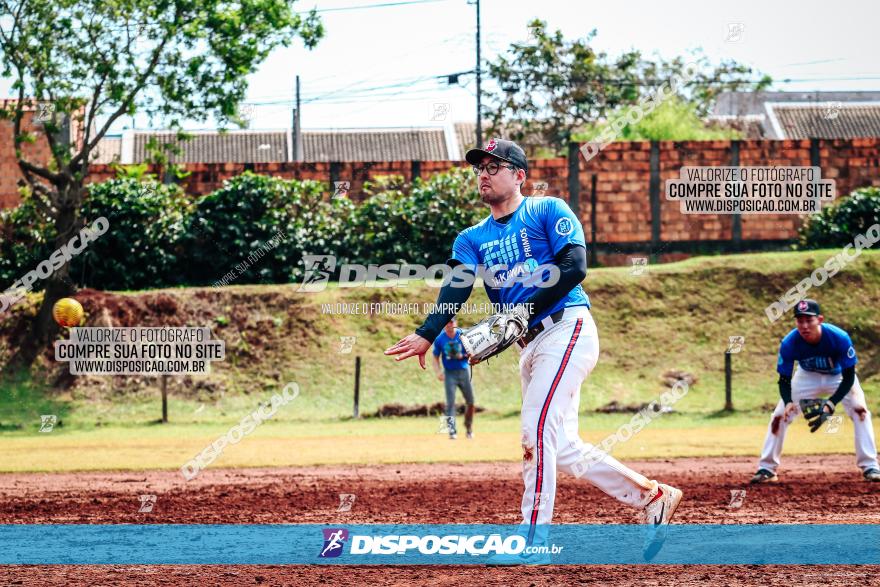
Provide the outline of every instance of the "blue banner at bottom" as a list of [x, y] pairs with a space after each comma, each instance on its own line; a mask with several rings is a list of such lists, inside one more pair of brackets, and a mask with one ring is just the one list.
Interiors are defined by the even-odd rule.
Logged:
[[[0, 564], [214, 564], [237, 565], [262, 564], [404, 564], [425, 565], [448, 564], [486, 564], [512, 557], [523, 557], [525, 563], [574, 565], [647, 564], [644, 553], [647, 525], [556, 525], [538, 528], [533, 543], [528, 544], [520, 525], [308, 525], [0, 525]], [[664, 545], [650, 564], [880, 564], [880, 525], [679, 525], [669, 526]]]

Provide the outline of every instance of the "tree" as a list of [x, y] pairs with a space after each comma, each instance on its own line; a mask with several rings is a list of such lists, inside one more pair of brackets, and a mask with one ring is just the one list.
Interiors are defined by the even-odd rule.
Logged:
[[700, 116], [707, 113], [715, 96], [721, 91], [748, 88], [757, 90], [767, 86], [771, 80], [765, 76], [756, 82], [751, 68], [733, 61], [725, 61], [713, 67], [705, 56], [697, 55], [691, 59], [680, 57], [668, 61], [647, 59], [635, 49], [616, 57], [595, 50], [591, 43], [596, 35], [595, 28], [584, 39], [565, 40], [560, 30], [549, 32], [544, 21], [534, 20], [528, 25], [532, 32], [529, 42], [512, 44], [507, 54], [500, 55], [495, 62], [488, 64], [488, 73], [498, 90], [489, 94], [490, 132], [502, 132], [508, 137], [524, 143], [534, 153], [542, 147], [549, 148], [552, 154], [562, 154], [573, 135], [606, 118], [617, 109], [636, 102], [674, 76], [682, 74], [690, 62], [697, 66], [688, 83], [675, 89], [682, 100], [693, 105]]
[[[740, 137], [740, 132], [735, 129], [708, 123], [697, 114], [697, 106], [693, 103], [686, 102], [675, 95], [659, 104], [656, 108], [637, 123], [627, 125], [620, 131], [619, 140], [625, 141], [652, 140], [671, 140], [675, 141], [735, 139]], [[597, 138], [604, 128], [603, 124], [593, 125], [581, 132], [573, 133], [572, 139], [576, 141], [588, 141]]]
[[[222, 124], [235, 120], [247, 88], [247, 77], [278, 46], [288, 46], [298, 35], [307, 48], [313, 48], [323, 35], [323, 26], [313, 10], [305, 16], [295, 13], [289, 0], [124, 0], [113, 2], [103, 0], [0, 0], [0, 54], [3, 76], [12, 79], [18, 99], [0, 111], [0, 118], [12, 120], [17, 162], [26, 181], [25, 194], [56, 225], [56, 249], [67, 243], [83, 224], [80, 211], [93, 150], [118, 118], [140, 112], [163, 119], [171, 128], [179, 128], [184, 119], [207, 120], [213, 113]], [[50, 313], [56, 300], [72, 293], [67, 262], [47, 278], [43, 302], [25, 338], [6, 370], [31, 365], [41, 349], [58, 331]], [[50, 156], [48, 163], [32, 160], [24, 146], [36, 142], [37, 134], [24, 127], [24, 113], [39, 107], [48, 113], [39, 132], [49, 144]], [[82, 134], [72, 145], [62, 128], [70, 124]]]

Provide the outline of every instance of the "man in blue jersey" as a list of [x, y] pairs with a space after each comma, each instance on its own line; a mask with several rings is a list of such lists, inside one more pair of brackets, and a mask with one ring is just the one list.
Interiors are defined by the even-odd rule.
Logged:
[[[438, 379], [444, 382], [446, 401], [446, 415], [448, 426], [449, 438], [454, 441], [457, 437], [457, 431], [454, 422], [456, 389], [460, 388], [466, 401], [465, 418], [465, 427], [468, 440], [473, 438], [473, 421], [475, 409], [474, 396], [471, 384], [471, 373], [467, 355], [461, 342], [461, 330], [457, 327], [455, 318], [453, 318], [435, 340], [433, 344], [434, 369]], [[440, 365], [442, 355], [442, 369]]]
[[[578, 433], [578, 409], [581, 384], [598, 362], [599, 348], [597, 329], [590, 312], [590, 301], [580, 284], [586, 276], [586, 250], [582, 224], [563, 200], [554, 197], [526, 198], [520, 193], [529, 167], [523, 150], [511, 141], [492, 139], [484, 149], [472, 149], [465, 155], [477, 175], [480, 198], [489, 206], [491, 214], [481, 222], [460, 232], [452, 247], [452, 257], [446, 262], [458, 276], [441, 288], [436, 308], [452, 308], [448, 313], [437, 312], [429, 316], [421, 327], [385, 351], [399, 361], [416, 355], [424, 369], [424, 355], [445, 324], [471, 294], [474, 274], [481, 274], [489, 301], [507, 308], [518, 320], [527, 321], [527, 331], [517, 342], [520, 352], [519, 373], [522, 389], [521, 434], [524, 491], [521, 503], [524, 530], [529, 544], [540, 539], [553, 516], [557, 468], [582, 478], [624, 503], [642, 511], [642, 521], [650, 525], [645, 548], [645, 558], [653, 558], [662, 545], [668, 525], [683, 495], [680, 490], [646, 478], [604, 453], [596, 460], [599, 450], [583, 442]], [[498, 562], [502, 564], [544, 563], [549, 554]]]
[[[849, 335], [841, 328], [825, 322], [818, 303], [811, 299], [804, 299], [796, 305], [794, 314], [797, 326], [782, 339], [777, 360], [778, 384], [781, 398], [772, 415], [757, 471], [750, 483], [778, 482], [777, 472], [787, 427], [801, 411], [799, 401], [806, 399], [826, 398], [822, 405], [823, 414], [810, 429], [814, 433], [824, 420], [835, 412], [836, 406], [841, 403], [854, 426], [857, 463], [867, 481], [880, 482], [880, 469], [871, 419], [863, 391], [855, 373], [857, 357]], [[795, 360], [799, 365], [792, 378]]]

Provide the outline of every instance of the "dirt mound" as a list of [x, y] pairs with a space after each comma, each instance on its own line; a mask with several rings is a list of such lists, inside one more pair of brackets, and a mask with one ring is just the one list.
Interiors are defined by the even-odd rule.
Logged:
[[669, 369], [662, 374], [661, 379], [662, 383], [667, 387], [672, 388], [680, 381], [685, 382], [690, 387], [699, 381], [696, 375], [677, 369]]
[[[169, 378], [169, 391], [180, 397], [211, 401], [222, 395], [231, 387], [245, 385], [249, 391], [257, 381], [264, 390], [278, 384], [283, 375], [277, 367], [288, 353], [289, 346], [303, 346], [314, 334], [315, 310], [286, 292], [201, 289], [194, 288], [126, 294], [105, 292], [87, 288], [78, 291], [74, 296], [83, 306], [85, 313], [81, 327], [159, 327], [210, 326], [214, 338], [226, 340], [226, 361], [222, 364], [213, 365], [211, 374], [206, 377], [181, 376]], [[91, 398], [155, 392], [159, 385], [156, 377], [140, 376], [70, 376], [68, 365], [55, 362], [52, 344], [47, 346], [32, 370], [36, 378], [42, 378], [57, 389], [71, 389], [76, 396]], [[39, 306], [39, 297], [31, 297], [0, 323], [0, 366], [23, 339]], [[233, 373], [229, 373], [227, 364], [242, 365]], [[58, 338], [67, 338], [69, 332], [65, 329]]]
[[[437, 402], [430, 405], [425, 405], [405, 406], [399, 403], [385, 404], [380, 407], [376, 412], [363, 416], [368, 418], [383, 417], [406, 416], [418, 417], [421, 416], [440, 416], [445, 414], [445, 403], [441, 402]], [[465, 404], [457, 404], [455, 409], [456, 414], [463, 415], [465, 412]], [[474, 408], [477, 413], [484, 412], [485, 408], [478, 405]]]
[[187, 318], [185, 309], [179, 300], [166, 293], [151, 294], [145, 293], [134, 296], [123, 296], [87, 288], [77, 292], [76, 298], [82, 304], [87, 316], [85, 326], [114, 326], [119, 327], [146, 326], [185, 326]]
[[612, 401], [594, 410], [599, 413], [636, 413], [649, 408], [655, 412], [670, 413], [674, 410], [668, 406], [662, 406], [658, 403], [622, 404], [616, 400]]

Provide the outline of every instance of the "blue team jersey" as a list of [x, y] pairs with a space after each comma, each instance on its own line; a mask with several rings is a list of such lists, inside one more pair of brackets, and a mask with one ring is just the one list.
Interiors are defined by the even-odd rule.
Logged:
[[809, 371], [827, 374], [839, 374], [843, 369], [854, 366], [857, 362], [857, 358], [850, 336], [842, 329], [826, 322], [821, 325], [822, 334], [819, 343], [814, 345], [807, 343], [795, 328], [782, 339], [778, 356], [777, 371], [782, 375], [790, 377], [793, 371], [794, 361], [798, 362], [799, 368]]
[[[539, 267], [551, 265], [556, 254], [568, 244], [586, 246], [581, 223], [564, 201], [554, 197], [526, 197], [506, 224], [499, 223], [491, 215], [478, 224], [462, 231], [454, 241], [452, 258], [477, 272], [479, 264], [485, 267], [484, 285], [490, 302], [507, 306], [522, 303], [539, 291], [536, 283], [548, 280], [551, 273]], [[589, 298], [579, 283], [549, 309], [529, 321], [532, 327], [545, 317], [567, 307], [578, 306], [590, 306]]]
[[456, 327], [454, 338], [450, 338], [446, 333], [445, 330], [440, 333], [433, 343], [433, 356], [439, 356], [442, 354], [442, 362], [445, 370], [452, 370], [467, 369], [469, 365], [465, 351], [460, 337], [461, 329]]

